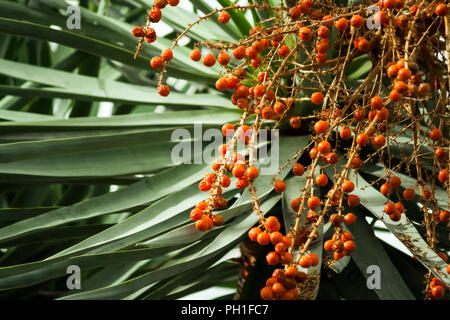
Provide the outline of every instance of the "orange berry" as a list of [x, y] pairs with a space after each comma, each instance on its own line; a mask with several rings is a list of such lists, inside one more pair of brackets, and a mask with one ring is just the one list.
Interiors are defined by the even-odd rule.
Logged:
[[345, 31], [348, 27], [348, 20], [346, 18], [342, 18], [340, 19], [335, 23], [335, 27], [340, 31]]
[[326, 175], [324, 174], [320, 174], [316, 179], [316, 184], [322, 187], [326, 186], [328, 183], [328, 179]]
[[235, 165], [232, 171], [233, 176], [236, 178], [240, 178], [245, 175], [246, 170], [244, 165]]
[[310, 208], [312, 210], [316, 209], [320, 204], [320, 200], [317, 196], [313, 196], [309, 198], [307, 202], [308, 208]]
[[280, 259], [279, 255], [275, 252], [269, 252], [266, 256], [266, 260], [269, 265], [277, 265], [280, 261]]
[[400, 69], [398, 65], [394, 64], [390, 66], [387, 69], [387, 75], [392, 78], [397, 76], [399, 69]]
[[352, 134], [351, 133], [351, 129], [349, 128], [343, 128], [340, 132], [339, 134], [340, 136], [343, 140], [347, 140], [351, 138]]
[[277, 193], [281, 193], [285, 190], [286, 186], [285, 182], [284, 182], [281, 180], [276, 180], [274, 184], [274, 188]]
[[361, 16], [357, 15], [354, 15], [350, 20], [351, 27], [352, 26], [357, 27], [361, 27], [363, 25], [364, 21], [364, 20]]
[[219, 15], [218, 17], [218, 21], [223, 24], [225, 24], [229, 22], [230, 18], [230, 14], [226, 11], [222, 11]]
[[272, 287], [273, 292], [277, 294], [281, 294], [285, 292], [286, 290], [282, 283], [276, 282]]
[[153, 57], [150, 62], [152, 68], [156, 69], [160, 69], [161, 68], [163, 64], [163, 60], [159, 57]]
[[225, 66], [230, 62], [230, 56], [225, 52], [220, 52], [217, 59], [220, 65]]
[[360, 135], [359, 133], [356, 140], [357, 142], [360, 146], [364, 146], [367, 145], [368, 141], [369, 141], [369, 137], [364, 133], [360, 133]]
[[373, 146], [377, 148], [383, 146], [386, 142], [386, 140], [384, 136], [382, 135], [376, 135], [372, 140], [372, 142]]
[[443, 3], [439, 3], [435, 8], [435, 11], [436, 15], [443, 17], [447, 15], [448, 13], [448, 9], [447, 5]]
[[317, 133], [322, 133], [326, 132], [329, 126], [327, 121], [320, 120], [315, 123], [314, 128]]
[[274, 296], [274, 291], [273, 293], [272, 287], [265, 286], [267, 287], [262, 288], [260, 292], [260, 295], [263, 300], [272, 300]]
[[350, 165], [351, 168], [353, 169], [357, 169], [361, 167], [362, 166], [362, 162], [359, 157], [354, 157], [351, 162]]
[[397, 102], [401, 100], [403, 96], [402, 95], [400, 92], [394, 89], [392, 90], [391, 91], [389, 95], [389, 99], [394, 102]]
[[438, 180], [442, 183], [446, 183], [444, 182], [448, 181], [449, 175], [448, 171], [445, 169], [444, 169], [440, 171], [438, 175]]
[[216, 58], [215, 57], [212, 53], [208, 53], [204, 58], [203, 60], [203, 64], [208, 67], [212, 67], [216, 62]]
[[[270, 234], [271, 243], [274, 245], [275, 245], [282, 242], [283, 238], [283, 236], [280, 232], [276, 231], [275, 231]], [[275, 222], [279, 225], [278, 221]], [[278, 229], [279, 231], [279, 228]]]
[[343, 192], [349, 193], [353, 191], [355, 187], [353, 182], [349, 180], [345, 180], [342, 184], [342, 186], [341, 187]]
[[289, 277], [295, 277], [298, 273], [298, 271], [296, 267], [295, 266], [292, 266], [288, 267], [285, 271], [285, 275]]
[[256, 241], [259, 234], [263, 232], [262, 231], [259, 227], [254, 227], [250, 229], [248, 233], [249, 239], [252, 241]]
[[150, 10], [150, 14], [149, 12], [151, 22], [156, 23], [160, 21], [162, 15], [161, 12], [160, 8], [156, 6], [155, 6]]
[[324, 245], [324, 249], [329, 252], [333, 251], [332, 250], [333, 244], [334, 241], [332, 240], [329, 240], [325, 241]]
[[443, 297], [445, 293], [445, 291], [443, 287], [438, 285], [436, 286], [434, 286], [431, 290], [431, 294], [435, 299], [439, 299]]
[[298, 115], [297, 117], [292, 117], [290, 120], [290, 124], [292, 128], [296, 129], [300, 128], [301, 124], [301, 119]]
[[360, 203], [360, 198], [356, 195], [348, 195], [348, 197], [347, 202], [349, 206], [354, 207], [359, 205]]
[[259, 245], [265, 246], [269, 244], [270, 242], [270, 237], [268, 233], [264, 231], [257, 235], [257, 241]]
[[438, 141], [442, 138], [442, 134], [440, 130], [438, 128], [434, 128], [430, 131], [429, 135], [430, 139], [434, 141]]
[[224, 219], [222, 215], [214, 215], [212, 221], [213, 221], [213, 225], [215, 226], [219, 226], [223, 225], [224, 221]]
[[410, 188], [408, 188], [403, 191], [403, 198], [406, 200], [413, 200], [415, 196], [415, 192], [414, 189]]
[[299, 265], [304, 268], [309, 268], [312, 264], [311, 258], [307, 255], [305, 255], [301, 257], [299, 261]]
[[165, 97], [169, 95], [170, 93], [170, 88], [166, 85], [160, 85], [158, 88], [158, 94], [161, 96]]
[[170, 61], [173, 57], [173, 53], [171, 49], [166, 49], [162, 51], [161, 56], [162, 60], [165, 61]]
[[330, 152], [331, 148], [331, 144], [327, 141], [321, 141], [318, 145], [317, 147], [319, 152], [323, 155], [327, 155]]
[[410, 79], [412, 75], [412, 72], [407, 68], [402, 68], [398, 71], [397, 78], [400, 80], [405, 81]]
[[293, 168], [293, 171], [294, 175], [298, 176], [302, 176], [304, 174], [304, 170], [305, 170], [303, 165], [299, 163], [296, 163]]
[[322, 103], [324, 99], [324, 97], [322, 93], [320, 92], [316, 92], [311, 95], [311, 102], [317, 105], [322, 104]]
[[256, 179], [258, 177], [259, 173], [258, 169], [256, 167], [252, 166], [251, 166], [247, 169], [246, 174], [249, 179]]
[[349, 213], [344, 216], [344, 220], [346, 224], [351, 225], [355, 223], [356, 221], [356, 215], [352, 214], [354, 213]]
[[396, 176], [392, 176], [389, 181], [390, 186], [395, 189], [396, 188], [400, 186], [401, 184], [401, 180], [400, 178]]
[[349, 240], [344, 242], [344, 249], [349, 252], [353, 252], [355, 250], [356, 246], [354, 242], [355, 241]]
[[312, 37], [312, 33], [311, 29], [307, 28], [308, 27], [304, 27], [300, 29], [298, 33], [301, 40], [306, 41], [310, 40]]
[[313, 253], [310, 253], [309, 256], [309, 258], [311, 262], [311, 266], [315, 266], [318, 265], [319, 261], [319, 259], [317, 255]]
[[239, 48], [234, 49], [232, 53], [235, 59], [240, 60], [244, 58], [246, 54], [245, 49], [245, 47], [241, 46], [237, 47]]

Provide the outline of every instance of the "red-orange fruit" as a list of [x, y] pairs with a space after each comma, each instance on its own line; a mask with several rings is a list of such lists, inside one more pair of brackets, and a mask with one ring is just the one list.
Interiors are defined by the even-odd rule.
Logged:
[[329, 126], [327, 121], [320, 120], [315, 123], [314, 128], [317, 133], [322, 133], [326, 132]]
[[266, 256], [266, 260], [269, 265], [277, 265], [280, 261], [280, 259], [279, 255], [275, 252], [269, 252]]
[[368, 141], [369, 141], [369, 137], [364, 133], [360, 133], [360, 135], [359, 133], [356, 140], [357, 142], [360, 146], [364, 146], [367, 145]]
[[225, 136], [230, 136], [234, 134], [234, 125], [232, 124], [226, 123], [228, 124], [224, 124], [222, 128], [222, 134]]
[[[275, 245], [282, 242], [283, 238], [283, 236], [279, 231], [275, 231], [270, 234], [270, 239], [272, 244]], [[278, 222], [274, 222], [272, 223], [276, 223]]]
[[394, 64], [390, 66], [387, 69], [387, 75], [392, 78], [397, 76], [398, 72], [400, 69], [398, 65]]
[[216, 58], [215, 57], [212, 53], [208, 53], [204, 58], [203, 60], [203, 64], [208, 67], [212, 67], [216, 62]]
[[248, 233], [249, 239], [252, 241], [256, 241], [259, 234], [263, 232], [262, 231], [259, 227], [254, 227], [250, 229]]
[[310, 253], [309, 256], [311, 262], [311, 266], [315, 266], [318, 265], [319, 261], [319, 259], [317, 255], [313, 253]]
[[214, 215], [212, 221], [213, 221], [213, 225], [215, 226], [219, 226], [223, 225], [224, 221], [224, 219], [222, 215]]
[[298, 33], [301, 40], [306, 41], [310, 40], [312, 37], [312, 33], [311, 29], [307, 28], [308, 27], [304, 27], [300, 29]]
[[162, 15], [161, 12], [160, 8], [156, 6], [154, 6], [150, 11], [149, 15], [150, 17], [151, 22], [156, 23], [160, 21]]
[[337, 163], [339, 158], [338, 157], [337, 153], [333, 152], [332, 152], [328, 154], [325, 159], [326, 161], [326, 163], [331, 164], [335, 164]]
[[348, 20], [346, 18], [342, 18], [340, 19], [335, 23], [335, 27], [340, 31], [345, 31], [348, 27]]
[[319, 152], [323, 155], [327, 155], [330, 152], [331, 148], [331, 144], [327, 141], [321, 141], [318, 145], [317, 147]]
[[346, 224], [351, 225], [355, 223], [356, 221], [356, 215], [355, 215], [352, 213], [348, 213], [344, 216], [344, 220]]
[[435, 151], [434, 153], [435, 157], [439, 160], [445, 160], [447, 156], [447, 153], [444, 148], [440, 147], [438, 147]]
[[342, 186], [341, 187], [343, 192], [349, 193], [353, 191], [355, 187], [355, 186], [353, 182], [349, 180], [345, 180], [342, 184]]
[[360, 51], [365, 52], [369, 51], [370, 47], [369, 41], [363, 37], [359, 37], [357, 43], [357, 47]]
[[163, 60], [159, 57], [153, 57], [150, 62], [150, 63], [152, 67], [152, 68], [156, 69], [160, 69], [161, 68], [163, 64]]
[[273, 292], [277, 294], [281, 294], [285, 292], [286, 290], [282, 283], [276, 282], [272, 287]]
[[373, 146], [377, 148], [383, 146], [386, 142], [386, 140], [384, 136], [382, 135], [377, 135], [373, 138], [372, 142]]
[[191, 220], [196, 221], [200, 220], [203, 214], [202, 210], [196, 208], [191, 211], [190, 216]]
[[326, 175], [324, 174], [319, 174], [321, 175], [317, 176], [316, 180], [316, 184], [322, 187], [326, 186], [328, 182], [328, 179]]
[[251, 166], [247, 169], [246, 174], [249, 179], [256, 179], [258, 177], [259, 173], [258, 169], [256, 167], [252, 166]]
[[314, 147], [310, 150], [309, 154], [311, 159], [313, 159], [317, 158], [318, 152], [319, 152], [317, 148], [315, 147]]
[[198, 230], [203, 232], [206, 231], [210, 230], [213, 226], [213, 222], [211, 218], [209, 217], [205, 217], [197, 221], [195, 225]]
[[445, 293], [445, 291], [443, 287], [438, 285], [436, 286], [434, 286], [431, 290], [431, 294], [435, 299], [439, 299], [443, 297]]
[[292, 117], [289, 122], [291, 127], [295, 129], [297, 129], [301, 127], [301, 118], [298, 116], [294, 117]]
[[[278, 219], [274, 216], [271, 216], [267, 218], [266, 223], [266, 227], [268, 231], [274, 233], [274, 232], [278, 232], [280, 230], [281, 226]], [[280, 242], [282, 238], [283, 237], [281, 237]], [[280, 235], [282, 236], [281, 233]]]
[[440, 3], [436, 5], [435, 10], [436, 15], [443, 17], [447, 15], [448, 13], [448, 9], [447, 5], [443, 3]]
[[360, 198], [356, 195], [348, 195], [348, 197], [347, 202], [349, 206], [354, 207], [359, 205], [360, 203]]
[[168, 96], [170, 93], [170, 88], [166, 85], [160, 85], [158, 88], [158, 94], [164, 97]]
[[356, 246], [354, 242], [355, 241], [350, 240], [344, 242], [344, 249], [349, 252], [353, 252], [356, 248]]
[[389, 93], [389, 99], [394, 102], [398, 102], [399, 101], [403, 98], [402, 94], [398, 91], [394, 89]]
[[281, 115], [286, 109], [285, 104], [279, 101], [277, 102], [276, 102], [274, 106], [274, 110], [276, 114]]
[[260, 292], [260, 295], [263, 300], [272, 300], [274, 296], [274, 294], [272, 288], [273, 287], [269, 287], [265, 286], [267, 287], [262, 288]]
[[430, 92], [431, 88], [429, 84], [427, 83], [420, 83], [417, 89], [417, 91], [418, 91], [420, 95], [424, 96], [428, 94]]
[[269, 244], [270, 242], [270, 237], [268, 233], [264, 231], [257, 235], [257, 241], [259, 245], [265, 246]]
[[201, 58], [201, 52], [197, 49], [196, 48], [191, 52], [190, 57], [190, 59], [194, 61], [199, 61]]
[[230, 56], [225, 52], [220, 52], [217, 59], [220, 65], [225, 66], [230, 62]]
[[232, 171], [233, 176], [236, 178], [241, 178], [245, 173], [246, 172], [245, 165], [235, 165]]
[[387, 196], [391, 193], [392, 189], [389, 183], [385, 183], [383, 184], [382, 184], [380, 188], [380, 192], [384, 195]]
[[353, 169], [357, 169], [361, 167], [362, 166], [362, 162], [359, 157], [354, 157], [351, 162], [350, 165], [351, 168]]
[[323, 103], [324, 97], [322, 93], [320, 92], [314, 92], [311, 96], [311, 102], [318, 105]]
[[392, 176], [389, 181], [389, 183], [392, 188], [396, 188], [400, 186], [401, 184], [401, 180], [400, 178], [396, 176]]
[[290, 264], [292, 261], [293, 257], [291, 253], [289, 252], [284, 252], [280, 254], [280, 263], [285, 264], [283, 265]]
[[218, 21], [223, 24], [225, 24], [229, 22], [230, 18], [230, 14], [226, 11], [222, 11], [219, 15], [218, 17]]
[[277, 193], [280, 193], [284, 191], [286, 187], [285, 181], [284, 183], [282, 180], [277, 180], [274, 184], [274, 188]]
[[383, 99], [380, 98], [382, 97], [376, 96], [371, 99], [370, 100], [370, 104], [372, 108], [376, 110], [380, 110], [383, 106]]
[[289, 47], [287, 45], [283, 45], [277, 50], [277, 54], [281, 57], [287, 57], [289, 55], [290, 51]]
[[440, 130], [438, 128], [434, 128], [430, 131], [429, 135], [430, 139], [434, 141], [437, 141], [441, 139], [442, 138], [442, 134]]
[[320, 200], [317, 196], [313, 196], [309, 198], [307, 202], [308, 208], [310, 208], [312, 210], [316, 209], [320, 204]]
[[350, 20], [350, 22], [351, 26], [356, 27], [361, 27], [363, 25], [364, 21], [364, 20], [361, 16], [357, 15], [354, 15]]
[[294, 175], [298, 176], [302, 176], [304, 174], [304, 170], [305, 170], [303, 165], [299, 163], [296, 163], [293, 168], [293, 171]]
[[398, 202], [393, 205], [395, 205], [398, 212], [400, 213], [404, 213], [405, 209], [402, 203], [400, 202]]
[[324, 242], [324, 250], [328, 251], [329, 252], [333, 251], [332, 250], [333, 242], [333, 240], [328, 240]]
[[359, 122], [360, 121], [364, 120], [365, 116], [366, 115], [364, 110], [363, 109], [359, 109], [355, 111], [354, 116], [355, 120]]
[[413, 200], [415, 196], [415, 192], [414, 189], [410, 188], [408, 188], [403, 191], [403, 198], [406, 200]]
[[162, 60], [165, 61], [170, 61], [173, 57], [173, 53], [171, 49], [166, 49], [162, 51], [161, 56]]
[[448, 181], [449, 175], [448, 171], [445, 169], [441, 170], [438, 174], [438, 180], [442, 183], [444, 183]]
[[351, 134], [351, 129], [349, 128], [344, 128], [342, 129], [341, 130], [339, 134], [340, 136], [343, 140], [347, 140], [350, 139], [352, 135]]
[[301, 257], [299, 261], [299, 265], [304, 268], [309, 268], [312, 264], [311, 257], [310, 259], [309, 255], [305, 255]]
[[402, 68], [398, 71], [397, 78], [400, 80], [405, 81], [410, 79], [412, 75], [412, 73], [410, 69], [406, 68]]
[[318, 28], [317, 33], [320, 38], [327, 38], [329, 36], [330, 32], [330, 31], [327, 27], [323, 25]]
[[241, 46], [235, 49], [234, 49], [232, 53], [235, 59], [240, 60], [244, 58], [246, 54], [246, 52], [245, 47]]

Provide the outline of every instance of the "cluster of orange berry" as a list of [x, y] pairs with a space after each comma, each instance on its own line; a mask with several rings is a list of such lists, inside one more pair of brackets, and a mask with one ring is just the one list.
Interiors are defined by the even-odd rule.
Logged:
[[[177, 6], [180, 0], [156, 0], [153, 2], [153, 6], [148, 14], [148, 18], [149, 22], [154, 23], [158, 23], [161, 19], [162, 13], [161, 9], [164, 9], [168, 4], [172, 6]], [[153, 28], [149, 27], [149, 23], [144, 28], [140, 26], [135, 26], [132, 31], [133, 36], [141, 38], [145, 38], [146, 42], [150, 43], [154, 42], [157, 38], [156, 32]], [[153, 57], [150, 62], [151, 66], [156, 69], [161, 69], [164, 62], [169, 62], [173, 57], [173, 53], [171, 49], [166, 49], [162, 51], [161, 57]], [[170, 92], [170, 88], [166, 85], [160, 85], [158, 88], [158, 93], [162, 96], [168, 96]]]
[[[268, 300], [277, 299], [288, 300], [292, 300], [296, 298], [298, 294], [297, 284], [305, 281], [306, 274], [297, 270], [296, 266], [292, 264], [293, 260], [293, 256], [288, 249], [292, 246], [292, 241], [290, 236], [283, 235], [280, 231], [281, 227], [279, 220], [274, 216], [268, 216], [262, 226], [254, 227], [248, 232], [249, 239], [256, 242], [262, 246], [266, 246], [270, 244], [274, 245], [274, 251], [269, 252], [266, 256], [266, 260], [268, 264], [274, 266], [280, 264], [285, 265], [285, 270], [281, 269], [276, 269], [273, 273], [272, 277], [266, 281], [266, 286], [260, 292], [261, 298]], [[308, 261], [309, 265], [303, 267], [310, 267], [318, 264], [318, 255], [310, 254], [304, 256]], [[262, 231], [261, 227], [265, 228]]]
[[267, 300], [294, 300], [298, 295], [298, 290], [297, 285], [298, 285], [306, 281], [307, 276], [304, 272], [298, 271], [295, 266], [290, 266], [284, 270], [282, 269], [275, 269], [272, 274], [271, 278], [267, 279], [265, 287], [260, 290], [260, 295], [262, 299]]
[[[439, 279], [435, 277], [434, 277], [430, 283], [430, 292], [429, 292], [432, 299], [439, 299], [443, 297], [445, 293], [445, 292], [448, 288], [446, 284], [444, 283]], [[447, 273], [449, 273], [450, 275], [450, 264], [448, 265], [447, 266]]]
[[[335, 233], [331, 239], [324, 242], [324, 249], [329, 252], [333, 252], [333, 256], [336, 261], [347, 255], [349, 253], [353, 252], [356, 248], [355, 242], [353, 240], [353, 235], [349, 232], [342, 232], [341, 234]], [[334, 220], [330, 218], [330, 222]], [[335, 216], [339, 217], [338, 215]]]

